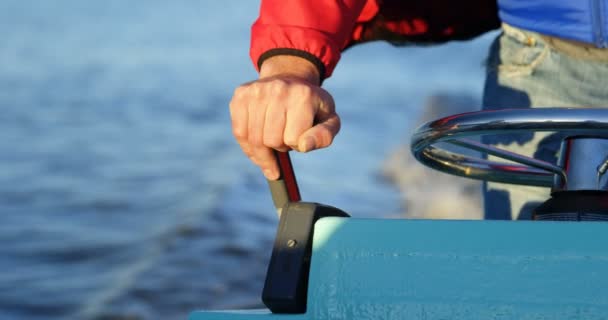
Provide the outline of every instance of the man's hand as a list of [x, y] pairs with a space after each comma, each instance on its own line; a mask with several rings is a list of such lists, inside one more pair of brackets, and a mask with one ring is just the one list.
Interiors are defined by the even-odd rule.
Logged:
[[329, 146], [340, 129], [340, 120], [335, 111], [334, 101], [330, 94], [319, 86], [319, 74], [317, 68], [307, 60], [293, 56], [275, 56], [265, 61], [261, 68], [259, 79], [242, 85], [235, 90], [230, 106], [233, 134], [244, 152], [263, 172], [267, 179], [274, 180], [279, 179], [279, 169], [272, 149], [285, 152], [292, 149], [302, 152], [307, 152]]

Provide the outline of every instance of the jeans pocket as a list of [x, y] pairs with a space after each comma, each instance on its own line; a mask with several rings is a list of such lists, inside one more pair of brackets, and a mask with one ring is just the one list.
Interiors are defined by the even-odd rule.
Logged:
[[542, 38], [536, 34], [532, 33], [506, 25], [503, 25], [503, 32], [498, 40], [498, 49], [496, 63], [496, 68], [501, 75], [507, 77], [513, 77], [531, 75], [535, 70], [544, 60], [548, 55], [550, 50]]

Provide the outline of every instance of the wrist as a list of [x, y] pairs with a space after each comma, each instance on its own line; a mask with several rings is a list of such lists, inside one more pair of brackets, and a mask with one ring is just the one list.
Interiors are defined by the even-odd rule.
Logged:
[[260, 67], [260, 79], [282, 75], [300, 78], [318, 86], [320, 85], [320, 73], [317, 67], [307, 59], [296, 56], [288, 55], [278, 55], [267, 58]]

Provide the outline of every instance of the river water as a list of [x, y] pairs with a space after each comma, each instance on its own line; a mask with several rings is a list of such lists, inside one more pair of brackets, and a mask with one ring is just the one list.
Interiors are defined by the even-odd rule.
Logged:
[[[227, 106], [233, 89], [239, 84], [256, 76], [248, 57], [249, 26], [257, 15], [257, 1], [88, 1], [69, 0], [47, 1], [0, 0], [0, 319], [184, 319], [191, 310], [257, 306], [277, 221], [263, 176], [245, 159], [231, 136]], [[350, 49], [326, 86], [334, 95], [344, 126], [332, 149], [293, 157], [304, 199], [335, 205], [357, 217], [407, 216], [401, 208], [398, 192], [379, 173], [387, 154], [406, 141], [427, 97], [441, 93], [479, 97], [483, 79], [483, 60], [492, 36], [486, 36], [470, 43], [458, 43], [432, 48], [395, 48], [381, 42]]]

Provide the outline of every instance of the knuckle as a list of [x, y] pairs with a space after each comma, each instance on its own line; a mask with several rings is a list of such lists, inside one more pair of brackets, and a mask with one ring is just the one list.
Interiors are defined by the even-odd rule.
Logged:
[[325, 147], [330, 146], [333, 142], [333, 136], [329, 133], [327, 133], [323, 135], [322, 136], [320, 140], [321, 140], [321, 144]]
[[257, 156], [256, 158], [256, 156], [252, 154], [249, 158], [255, 165], [260, 166], [260, 162], [258, 158]]
[[313, 88], [309, 85], [303, 84], [298, 86], [298, 94], [303, 98], [308, 98], [313, 96], [314, 92]]
[[315, 137], [319, 143], [321, 148], [324, 148], [330, 146], [333, 142], [335, 135], [335, 133], [330, 126], [326, 124], [322, 124], [315, 134]]
[[298, 143], [298, 141], [297, 137], [289, 136], [285, 136], [283, 142], [286, 145], [292, 147], [292, 148], [297, 147]]
[[234, 93], [232, 95], [232, 99], [233, 101], [237, 100], [246, 99], [249, 94], [250, 90], [251, 84], [245, 84], [239, 86], [234, 89]]
[[237, 140], [243, 140], [247, 139], [247, 130], [244, 129], [240, 127], [233, 127], [232, 131], [234, 136]]
[[288, 85], [286, 81], [282, 79], [274, 79], [270, 84], [272, 92], [275, 94], [279, 94], [283, 93], [288, 90], [287, 89]]
[[236, 99], [244, 97], [246, 94], [247, 88], [245, 85], [241, 85], [234, 90], [233, 97], [233, 101]]
[[258, 82], [253, 82], [255, 83], [250, 84], [250, 90], [252, 94], [256, 97], [258, 97], [262, 96], [263, 90], [264, 85]]
[[264, 137], [264, 142], [265, 146], [275, 149], [283, 148], [284, 147], [283, 140], [280, 136], [274, 135], [269, 135]]
[[241, 149], [247, 156], [247, 157], [251, 158], [253, 154], [252, 151], [251, 147], [246, 143], [242, 144], [241, 145]]

